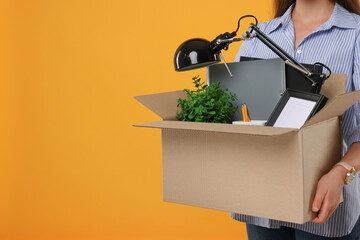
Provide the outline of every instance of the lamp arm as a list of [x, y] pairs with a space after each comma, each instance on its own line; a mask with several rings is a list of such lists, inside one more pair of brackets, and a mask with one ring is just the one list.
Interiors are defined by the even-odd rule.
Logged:
[[[331, 75], [330, 69], [326, 65], [319, 63], [314, 64], [324, 66], [330, 73], [327, 77], [323, 74], [314, 73], [310, 71], [290, 55], [278, 45], [263, 32], [259, 29], [257, 25], [257, 18], [251, 15], [247, 15], [240, 18], [238, 22], [238, 27], [235, 31], [231, 33], [227, 32], [218, 36], [212, 41], [210, 43], [210, 47], [213, 52], [220, 54], [222, 50], [228, 50], [229, 45], [233, 42], [250, 40], [256, 37], [262, 42], [284, 61], [288, 65], [304, 74], [307, 80], [309, 80], [312, 84], [312, 86], [316, 86], [318, 84], [322, 85], [325, 80]], [[242, 38], [235, 38], [235, 37], [240, 26], [240, 20], [246, 17], [253, 17], [256, 21], [256, 23], [251, 23], [249, 29], [243, 34]], [[313, 80], [319, 78], [321, 79], [320, 83]]]
[[240, 41], [250, 40], [246, 38], [230, 38], [228, 39], [217, 39], [216, 42], [217, 44], [226, 43], [230, 43]]
[[[299, 68], [296, 69], [300, 70], [308, 76], [309, 77], [313, 75], [310, 71], [297, 61], [280, 47], [272, 40], [261, 31], [255, 24], [251, 23], [250, 25], [250, 29], [255, 31], [256, 32], [255, 36], [260, 40], [275, 53], [282, 59], [285, 61], [289, 61], [291, 62]], [[250, 34], [248, 29], [248, 31], [244, 34]]]
[[[244, 38], [237, 38], [221, 39], [217, 39], [216, 42], [218, 45], [227, 43], [228, 44], [233, 42], [250, 40], [255, 37], [257, 37], [268, 47], [274, 52], [282, 59], [284, 60], [285, 64], [289, 65], [294, 68], [306, 75], [308, 80], [315, 86], [316, 82], [309, 77], [313, 74], [309, 71], [299, 63], [297, 64], [296, 60], [292, 61], [289, 60], [286, 55], [287, 55], [285, 51], [283, 55], [283, 51], [281, 48], [279, 49], [276, 48], [276, 44], [274, 43], [269, 43], [261, 34], [257, 34], [257, 33], [249, 35], [246, 32]], [[223, 60], [225, 63], [224, 59]]]

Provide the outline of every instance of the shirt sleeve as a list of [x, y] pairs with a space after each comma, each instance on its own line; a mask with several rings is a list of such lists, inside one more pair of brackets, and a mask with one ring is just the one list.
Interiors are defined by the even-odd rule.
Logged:
[[[358, 101], [347, 111], [349, 116], [348, 126], [342, 126], [346, 128], [348, 127], [349, 129], [344, 140], [349, 148], [354, 142], [360, 142], [360, 101]], [[351, 90], [354, 91], [360, 90], [360, 36], [359, 34], [355, 43], [354, 54], [353, 68], [352, 85]]]

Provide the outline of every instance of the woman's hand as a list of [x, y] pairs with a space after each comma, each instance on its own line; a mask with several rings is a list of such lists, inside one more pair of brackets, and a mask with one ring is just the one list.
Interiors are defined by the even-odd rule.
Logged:
[[341, 194], [344, 184], [344, 179], [346, 175], [346, 169], [340, 166], [336, 166], [329, 172], [320, 179], [318, 183], [314, 200], [312, 206], [312, 212], [318, 212], [318, 216], [311, 220], [310, 222], [318, 223], [322, 224], [325, 223], [338, 206], [340, 201]]

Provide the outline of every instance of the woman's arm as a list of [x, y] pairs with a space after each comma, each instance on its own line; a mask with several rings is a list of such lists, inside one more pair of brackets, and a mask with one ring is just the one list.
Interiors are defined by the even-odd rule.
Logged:
[[[338, 206], [344, 184], [344, 180], [346, 176], [347, 170], [341, 166], [336, 166], [320, 179], [318, 183], [316, 192], [312, 207], [312, 211], [318, 212], [318, 216], [311, 220], [311, 222], [318, 223], [322, 224], [325, 223]], [[351, 166], [355, 167], [357, 172], [360, 168], [360, 141], [352, 144], [347, 152], [341, 161], [348, 163]]]
[[[325, 223], [338, 206], [342, 190], [344, 186], [347, 170], [341, 166], [336, 166], [320, 179], [318, 183], [316, 192], [312, 207], [313, 212], [318, 212], [318, 216], [310, 221], [312, 222], [319, 223]], [[350, 166], [354, 167], [356, 171], [360, 171], [360, 102], [357, 102], [348, 113], [348, 117], [347, 121], [351, 123], [351, 127], [344, 136], [344, 141], [348, 147], [350, 146], [341, 161], [348, 163]], [[360, 90], [360, 30], [359, 28], [355, 42], [353, 60], [353, 66], [352, 83], [349, 84], [353, 86], [352, 91], [356, 90]]]

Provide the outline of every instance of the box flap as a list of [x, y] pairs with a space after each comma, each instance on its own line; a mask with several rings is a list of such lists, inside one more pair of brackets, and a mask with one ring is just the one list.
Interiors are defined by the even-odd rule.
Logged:
[[186, 98], [186, 94], [183, 90], [179, 90], [179, 91], [168, 92], [156, 94], [145, 95], [139, 96], [135, 96], [134, 98], [146, 107], [159, 116], [163, 119], [166, 120], [175, 120], [176, 118], [176, 111], [181, 109], [177, 107], [177, 103], [176, 100], [179, 98]]
[[332, 74], [329, 79], [326, 80], [323, 85], [321, 89], [321, 94], [327, 97], [329, 101], [333, 99], [338, 95], [342, 94], [346, 92], [346, 74]]
[[136, 127], [162, 128], [169, 129], [175, 129], [194, 130], [215, 132], [232, 133], [238, 133], [250, 135], [265, 136], [280, 135], [292, 132], [298, 132], [298, 129], [288, 128], [278, 128], [262, 126], [246, 126], [229, 124], [211, 123], [190, 122], [178, 121], [156, 121], [156, 122], [134, 125]]
[[325, 105], [323, 109], [322, 109], [314, 116], [308, 121], [306, 123], [303, 127], [305, 127], [325, 120], [338, 116], [342, 115], [347, 109], [353, 105], [356, 101], [360, 100], [360, 91], [354, 91], [349, 93], [343, 94], [341, 94], [337, 96]]

